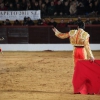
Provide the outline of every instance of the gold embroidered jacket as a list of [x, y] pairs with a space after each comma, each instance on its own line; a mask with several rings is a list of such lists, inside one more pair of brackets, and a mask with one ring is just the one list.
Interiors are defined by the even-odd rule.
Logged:
[[92, 51], [91, 51], [89, 43], [89, 39], [90, 35], [85, 31], [83, 29], [79, 29], [77, 30], [71, 30], [67, 33], [62, 33], [57, 30], [55, 33], [56, 36], [62, 39], [69, 38], [70, 39], [70, 43], [74, 46], [84, 46], [85, 50], [86, 50], [87, 54], [89, 57], [93, 57]]

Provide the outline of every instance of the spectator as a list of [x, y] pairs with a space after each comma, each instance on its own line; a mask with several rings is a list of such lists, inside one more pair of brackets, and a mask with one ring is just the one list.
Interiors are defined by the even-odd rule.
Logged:
[[57, 27], [66, 27], [66, 24], [62, 18], [60, 21], [61, 22], [57, 24]]
[[57, 22], [54, 22], [56, 21], [52, 18], [51, 18], [49, 23], [47, 24], [54, 27], [58, 26], [57, 25]]
[[27, 5], [26, 0], [22, 0], [21, 5], [22, 10], [26, 10]]
[[42, 26], [48, 26], [48, 23], [47, 22], [43, 17], [42, 21], [41, 25], [42, 23]]
[[13, 25], [17, 26], [15, 25], [21, 25], [21, 22], [19, 20], [15, 20], [13, 24]]
[[71, 5], [73, 2], [73, 0], [67, 0], [69, 1], [69, 5]]
[[10, 3], [8, 9], [8, 10], [12, 11], [15, 10], [12, 3]]
[[14, 7], [17, 8], [17, 4], [20, 4], [19, 0], [15, 0], [14, 3]]
[[43, 1], [41, 0], [39, 0], [39, 3], [38, 4], [40, 8], [41, 9]]
[[24, 26], [28, 26], [27, 22], [28, 18], [24, 17], [23, 24]]
[[0, 25], [4, 25], [4, 21], [1, 21]]
[[44, 0], [44, 2], [47, 8], [48, 7], [52, 4], [51, 3], [49, 0]]
[[27, 2], [27, 5], [26, 10], [33, 10], [32, 6], [31, 6], [30, 2]]
[[81, 22], [83, 22], [80, 16], [78, 16], [77, 20], [75, 22], [76, 25]]
[[64, 2], [63, 11], [64, 16], [65, 15], [69, 15], [69, 6], [70, 8], [69, 3], [70, 2], [66, 1]]
[[6, 0], [4, 4], [7, 9], [8, 9], [9, 5], [9, 2], [7, 1]]
[[87, 25], [92, 24], [92, 20], [91, 22], [90, 18], [87, 18], [85, 21], [86, 26]]
[[50, 1], [48, 0], [44, 0], [44, 3], [46, 7], [46, 12], [48, 16], [48, 8], [50, 5]]
[[21, 4], [17, 3], [15, 9], [17, 11], [18, 11], [22, 10], [20, 5]]
[[92, 20], [92, 24], [100, 24], [100, 21], [98, 17], [97, 16], [94, 20], [93, 22]]
[[49, 16], [53, 16], [55, 12], [55, 6], [53, 1], [51, 1], [50, 6], [48, 8], [48, 14]]
[[4, 2], [3, 0], [0, 0], [0, 4]]
[[42, 17], [47, 15], [46, 10], [47, 12], [47, 8], [44, 2], [41, 7], [41, 15]]
[[7, 19], [4, 21], [4, 25], [12, 25], [9, 19]]
[[35, 0], [31, 0], [31, 5], [34, 6], [35, 4]]
[[77, 7], [77, 15], [84, 15], [85, 13], [84, 3], [80, 1], [79, 0]]
[[27, 22], [28, 26], [34, 25], [34, 22], [30, 19], [32, 18], [28, 17]]
[[25, 16], [23, 23], [23, 25], [29, 26], [34, 25], [34, 23], [29, 16], [27, 19]]
[[68, 20], [67, 25], [74, 25], [75, 23], [73, 19], [72, 18]]
[[40, 10], [40, 7], [38, 2], [36, 0], [34, 7], [33, 5], [33, 10]]
[[19, 0], [15, 0], [15, 4], [19, 4], [20, 3]]
[[8, 9], [4, 6], [4, 3], [1, 3], [0, 6], [0, 11], [4, 11]]
[[40, 19], [37, 20], [37, 25], [41, 25], [42, 24], [42, 20]]
[[72, 16], [77, 14], [77, 7], [76, 2], [72, 2], [69, 9], [70, 15], [72, 15]]
[[93, 15], [94, 14], [93, 3], [91, 3], [93, 2], [89, 3], [89, 5], [87, 9], [87, 13], [86, 11], [87, 15]]
[[49, 25], [48, 24], [44, 18], [43, 19], [39, 19], [37, 22], [37, 25], [45, 26]]
[[95, 15], [98, 15], [98, 13], [100, 9], [99, 8], [100, 4], [98, 0], [95, 0], [94, 3], [94, 9]]
[[90, 3], [93, 3], [93, 0], [86, 0]]
[[63, 6], [61, 1], [59, 0], [56, 6], [55, 7], [55, 13], [53, 14], [58, 15], [63, 15]]
[[53, 0], [55, 6], [56, 5], [58, 4], [58, 0]]

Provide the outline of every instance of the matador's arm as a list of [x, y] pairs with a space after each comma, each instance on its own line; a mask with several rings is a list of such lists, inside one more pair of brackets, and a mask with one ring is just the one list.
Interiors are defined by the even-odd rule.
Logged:
[[54, 31], [55, 35], [59, 38], [64, 39], [69, 37], [69, 33], [63, 33], [59, 32], [56, 28], [51, 29]]
[[93, 60], [94, 58], [93, 54], [90, 48], [89, 39], [90, 38], [87, 38], [84, 43], [84, 46], [86, 51], [89, 58]]

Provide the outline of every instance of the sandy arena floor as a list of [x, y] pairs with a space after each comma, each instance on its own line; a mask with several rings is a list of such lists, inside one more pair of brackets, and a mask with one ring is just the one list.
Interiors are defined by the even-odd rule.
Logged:
[[[2, 52], [5, 54], [0, 54], [0, 100], [100, 100], [100, 95], [89, 95], [73, 94], [72, 80], [73, 72], [73, 67], [72, 50], [71, 52], [65, 51], [60, 52], [48, 51], [44, 51], [42, 52]], [[100, 58], [100, 51], [93, 51], [95, 58], [98, 59]]]

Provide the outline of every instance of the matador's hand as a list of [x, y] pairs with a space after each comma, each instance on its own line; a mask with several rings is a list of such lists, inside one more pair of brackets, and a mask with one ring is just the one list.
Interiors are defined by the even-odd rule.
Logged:
[[92, 62], [94, 62], [95, 58], [93, 57], [91, 57], [90, 60]]
[[60, 32], [54, 27], [54, 28], [51, 29], [56, 33], [54, 34], [57, 34], [62, 33]]
[[55, 27], [53, 28], [52, 29], [56, 34], [57, 29]]

